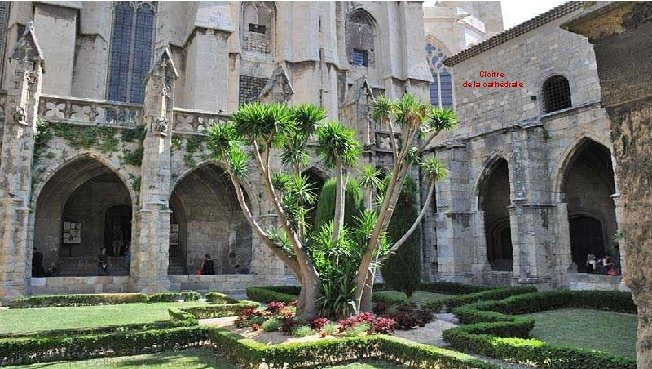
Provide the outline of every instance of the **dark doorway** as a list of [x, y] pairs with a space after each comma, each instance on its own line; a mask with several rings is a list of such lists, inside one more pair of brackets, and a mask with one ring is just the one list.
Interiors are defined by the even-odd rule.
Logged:
[[[104, 244], [110, 256], [120, 256], [124, 255], [126, 245], [130, 243], [131, 237], [131, 230], [132, 208], [126, 205], [117, 205], [109, 208], [105, 213]], [[116, 248], [112, 243], [117, 236], [114, 231], [114, 227], [116, 227], [116, 232], [121, 232], [121, 246]]]
[[488, 173], [480, 183], [479, 194], [479, 201], [480, 209], [484, 211], [485, 233], [487, 248], [487, 258], [493, 270], [511, 271], [513, 268], [513, 250], [509, 217], [510, 194], [509, 173], [508, 162], [504, 159], [498, 159], [492, 163], [488, 169]]
[[603, 230], [600, 221], [592, 217], [586, 216], [577, 216], [570, 219], [570, 236], [572, 260], [578, 266], [578, 272], [583, 273], [588, 272], [587, 265], [586, 266], [588, 254], [592, 254], [597, 258], [605, 257], [605, 249], [603, 237]]
[[577, 146], [574, 154], [569, 158], [564, 175], [563, 190], [568, 211], [570, 238], [570, 252], [572, 261], [577, 267], [578, 272], [587, 272], [587, 259], [589, 254], [594, 254], [596, 258], [604, 257], [607, 252], [613, 256], [618, 268], [619, 252], [612, 238], [618, 228], [616, 221], [614, 202], [611, 196], [615, 191], [614, 173], [612, 167], [610, 150], [604, 146], [589, 139], [584, 139]]

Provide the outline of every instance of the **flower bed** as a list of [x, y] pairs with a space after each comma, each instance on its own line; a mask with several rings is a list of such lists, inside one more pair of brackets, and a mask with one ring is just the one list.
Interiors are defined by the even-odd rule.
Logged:
[[636, 360], [599, 352], [547, 344], [539, 340], [527, 338], [534, 325], [534, 319], [515, 316], [509, 314], [522, 314], [569, 307], [598, 309], [630, 313], [635, 313], [636, 309], [628, 293], [599, 291], [549, 291], [516, 295], [499, 301], [485, 301], [452, 309], [464, 325], [444, 332], [444, 339], [455, 349], [513, 362], [539, 366], [551, 369], [636, 369]]

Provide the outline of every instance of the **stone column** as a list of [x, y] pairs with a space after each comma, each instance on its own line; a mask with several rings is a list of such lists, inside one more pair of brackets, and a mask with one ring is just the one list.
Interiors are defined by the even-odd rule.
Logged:
[[548, 287], [552, 279], [554, 262], [554, 252], [553, 248], [555, 241], [552, 231], [551, 219], [553, 207], [550, 203], [550, 192], [545, 181], [541, 181], [547, 174], [543, 128], [535, 124], [531, 126], [519, 127], [511, 133], [512, 148], [510, 164], [510, 180], [511, 206], [509, 207], [511, 232], [514, 258], [513, 267], [513, 276], [519, 284], [536, 284], [541, 286]]
[[619, 216], [619, 227], [626, 242], [621, 242], [621, 251], [624, 255], [625, 282], [631, 289], [638, 311], [637, 368], [642, 369], [652, 368], [652, 177], [652, 131], [649, 126], [652, 119], [652, 23], [650, 16], [652, 12], [652, 2], [621, 2], [617, 3], [598, 3], [589, 8], [581, 16], [561, 26], [566, 29], [589, 37], [589, 41], [594, 44], [598, 74], [601, 86], [602, 102], [611, 121], [611, 137], [614, 147], [616, 178], [621, 196], [616, 205]]
[[179, 77], [168, 49], [165, 49], [146, 78], [146, 86], [144, 108], [144, 122], [147, 133], [143, 143], [144, 151], [141, 169], [142, 175], [139, 203], [135, 221], [138, 234], [132, 258], [131, 273], [133, 289], [148, 293], [169, 289], [170, 282], [167, 275], [169, 262], [170, 209], [169, 202], [171, 175], [171, 123], [173, 118], [174, 82]]
[[10, 55], [8, 68], [9, 80], [4, 108], [4, 115], [0, 169], [0, 300], [7, 300], [19, 297], [30, 291], [27, 287], [31, 273], [31, 261], [32, 251], [29, 247], [28, 236], [29, 201], [31, 191], [32, 163], [36, 129], [38, 103], [40, 95], [44, 60], [34, 34], [33, 24], [29, 24]]
[[470, 197], [468, 191], [468, 162], [468, 153], [464, 145], [445, 148], [437, 150], [437, 156], [447, 168], [449, 175], [445, 180], [437, 184], [437, 204], [436, 227], [438, 251], [438, 271], [441, 279], [465, 282], [470, 282], [473, 260], [475, 252], [473, 223], [474, 213], [470, 211]]

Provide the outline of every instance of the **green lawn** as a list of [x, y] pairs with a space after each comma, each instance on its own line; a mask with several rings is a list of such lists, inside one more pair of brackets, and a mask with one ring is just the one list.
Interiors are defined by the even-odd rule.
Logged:
[[532, 336], [548, 343], [582, 348], [603, 351], [617, 355], [636, 358], [636, 341], [637, 319], [636, 314], [625, 314], [599, 310], [579, 309], [560, 309], [525, 315], [535, 319], [535, 327], [532, 332]]
[[[185, 351], [175, 352], [165, 352], [159, 353], [120, 357], [103, 358], [72, 362], [41, 363], [24, 366], [14, 366], [10, 368], [38, 369], [36, 368], [59, 369], [104, 368], [144, 368], [175, 369], [179, 368], [190, 369], [235, 369], [236, 367], [231, 363], [223, 359], [219, 358], [212, 352], [208, 350], [196, 349], [190, 349]], [[404, 367], [393, 364], [373, 361], [364, 363], [352, 363], [347, 365], [330, 367], [334, 369], [398, 369]]]
[[169, 320], [168, 307], [195, 306], [205, 304], [201, 302], [173, 302], [171, 303], [140, 303], [75, 307], [55, 307], [20, 309], [0, 309], [0, 334], [15, 333], [27, 333], [46, 330], [105, 326], [110, 325], [121, 325], [137, 323], [150, 323], [156, 321]]

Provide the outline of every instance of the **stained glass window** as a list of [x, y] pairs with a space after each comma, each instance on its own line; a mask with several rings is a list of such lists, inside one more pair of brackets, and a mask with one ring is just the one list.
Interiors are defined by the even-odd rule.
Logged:
[[149, 70], [152, 53], [155, 8], [153, 4], [141, 2], [117, 2], [114, 7], [114, 12], [108, 87], [108, 100], [137, 103], [144, 102], [144, 92], [145, 88], [144, 79]]
[[431, 105], [443, 108], [453, 108], [452, 77], [443, 63], [446, 58], [446, 56], [443, 51], [431, 44], [427, 44], [425, 49], [427, 54], [427, 58], [434, 81], [430, 86], [430, 97]]

